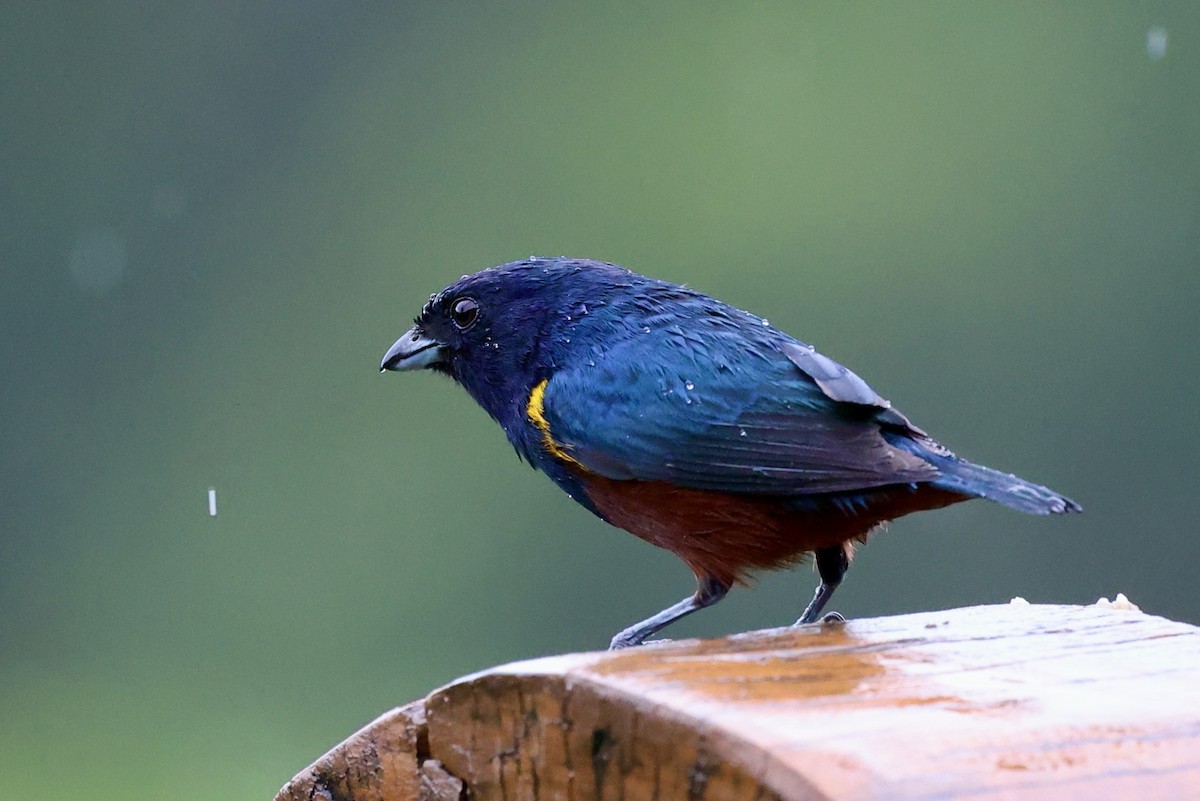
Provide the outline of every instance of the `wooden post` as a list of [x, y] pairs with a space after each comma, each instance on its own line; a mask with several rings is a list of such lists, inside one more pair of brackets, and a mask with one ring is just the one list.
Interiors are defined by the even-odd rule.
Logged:
[[1200, 798], [1200, 628], [1136, 612], [1090, 607], [1012, 604], [757, 632], [708, 641], [682, 641], [609, 653], [574, 654], [510, 664], [458, 680], [425, 698], [387, 713], [326, 754], [282, 788], [275, 801], [393, 801], [457, 799], [715, 800], [820, 799], [1177, 799]]

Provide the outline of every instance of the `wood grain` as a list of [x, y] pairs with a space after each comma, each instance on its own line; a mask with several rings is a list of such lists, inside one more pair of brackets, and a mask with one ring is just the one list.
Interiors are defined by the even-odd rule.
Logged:
[[277, 797], [282, 801], [317, 798], [386, 801], [420, 798], [523, 799], [929, 799], [1200, 798], [1200, 629], [1145, 614], [1094, 607], [1005, 605], [744, 634], [717, 640], [676, 642], [611, 653], [575, 654], [516, 663], [464, 678], [373, 722], [291, 781]]

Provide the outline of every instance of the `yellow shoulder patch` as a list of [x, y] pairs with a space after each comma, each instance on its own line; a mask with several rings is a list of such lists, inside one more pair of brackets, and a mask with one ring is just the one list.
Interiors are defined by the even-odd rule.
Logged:
[[557, 443], [551, 435], [549, 423], [545, 417], [544, 410], [544, 400], [545, 392], [549, 379], [544, 379], [531, 390], [526, 409], [527, 416], [531, 423], [540, 430], [542, 443], [546, 450], [555, 457], [584, 469], [583, 465], [566, 452], [568, 446]]

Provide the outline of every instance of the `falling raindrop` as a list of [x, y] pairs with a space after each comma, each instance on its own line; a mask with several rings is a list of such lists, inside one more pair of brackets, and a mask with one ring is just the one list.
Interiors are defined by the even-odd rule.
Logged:
[[1167, 51], [1168, 41], [1168, 37], [1166, 29], [1161, 26], [1155, 26], [1147, 31], [1146, 38], [1146, 52], [1151, 61], [1158, 61], [1165, 57]]

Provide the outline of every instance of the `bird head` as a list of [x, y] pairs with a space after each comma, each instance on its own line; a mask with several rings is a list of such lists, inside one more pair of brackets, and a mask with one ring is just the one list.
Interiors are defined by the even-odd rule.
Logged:
[[464, 277], [430, 297], [410, 328], [391, 346], [381, 361], [381, 371], [432, 370], [449, 376], [464, 387], [504, 428], [522, 417], [531, 387], [551, 374], [569, 346], [573, 330], [590, 307], [600, 308], [615, 289], [641, 277], [614, 265], [586, 260], [532, 258], [491, 268]]

